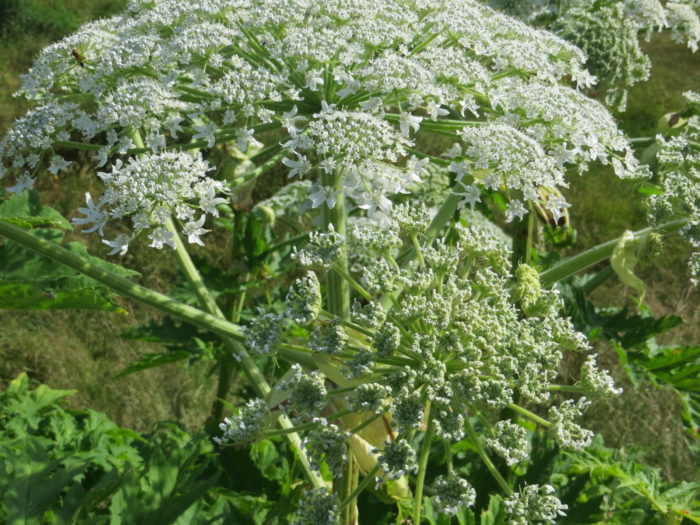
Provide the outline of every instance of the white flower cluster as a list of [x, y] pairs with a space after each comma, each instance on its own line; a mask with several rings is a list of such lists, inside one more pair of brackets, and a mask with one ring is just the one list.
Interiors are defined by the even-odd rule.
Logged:
[[581, 387], [588, 395], [592, 395], [600, 397], [607, 397], [621, 394], [623, 389], [615, 386], [614, 381], [606, 371], [598, 368], [597, 363], [597, 356], [594, 354], [590, 354], [581, 369], [581, 377], [580, 381]]
[[682, 113], [687, 119], [678, 133], [665, 140], [661, 135], [657, 136], [658, 151], [657, 155], [658, 165], [657, 172], [660, 179], [662, 193], [649, 196], [650, 213], [648, 218], [655, 225], [669, 219], [680, 217], [687, 219], [687, 223], [681, 228], [681, 233], [695, 249], [695, 253], [691, 256], [690, 265], [691, 273], [696, 284], [700, 281], [700, 94], [692, 92], [685, 92], [686, 107]]
[[500, 420], [494, 426], [495, 437], [487, 439], [486, 443], [490, 447], [505, 460], [507, 465], [511, 466], [527, 459], [529, 453], [528, 446], [527, 433], [526, 429], [519, 425], [507, 420]]
[[696, 0], [615, 0], [604, 2], [593, 2], [586, 0], [490, 0], [489, 4], [495, 8], [538, 25], [545, 25], [558, 35], [580, 47], [586, 53], [588, 69], [600, 80], [597, 89], [603, 92], [605, 103], [622, 111], [626, 107], [627, 89], [636, 83], [648, 79], [651, 62], [639, 45], [639, 35], [643, 33], [649, 38], [654, 31], [671, 30], [672, 38], [679, 43], [686, 42], [690, 50], [697, 51], [700, 40], [700, 3]]
[[[619, 173], [636, 172], [628, 145], [600, 105], [559, 84], [570, 79], [585, 87], [593, 81], [583, 65], [586, 57], [579, 49], [550, 33], [534, 28], [472, 0], [409, 1], [399, 0], [312, 3], [307, 0], [273, 0], [260, 5], [242, 0], [195, 0], [185, 5], [174, 0], [132, 1], [124, 15], [85, 25], [79, 32], [45, 49], [24, 79], [21, 93], [37, 104], [0, 142], [0, 173], [10, 174], [15, 192], [30, 187], [47, 162], [55, 173], [67, 168], [55, 153], [70, 147], [94, 152], [98, 166], [113, 162], [112, 181], [119, 179], [123, 196], [144, 193], [138, 171], [144, 164], [170, 164], [186, 150], [207, 150], [223, 142], [243, 152], [266, 141], [283, 153], [279, 156], [291, 176], [316, 177], [310, 195], [312, 207], [334, 206], [341, 190], [372, 218], [386, 222], [392, 205], [389, 195], [406, 192], [428, 172], [429, 158], [410, 151], [418, 146], [417, 134], [434, 133], [472, 140], [471, 154], [457, 160], [477, 173], [464, 173], [461, 180], [470, 193], [466, 202], [477, 201], [479, 185], [497, 186], [511, 194], [510, 217], [523, 216], [523, 204], [540, 184], [563, 185], [563, 168], [588, 160], [626, 159]], [[207, 206], [225, 189], [224, 183], [209, 183], [206, 202], [190, 202], [188, 194], [163, 204], [146, 191], [137, 206], [162, 215], [167, 207], [189, 224], [188, 237], [198, 243]], [[505, 147], [509, 169], [483, 182], [476, 166], [498, 162], [495, 153]], [[170, 243], [155, 219], [151, 240], [155, 248]], [[342, 173], [340, 187], [323, 182], [324, 174]], [[115, 252], [123, 252], [132, 234], [111, 242]], [[518, 178], [513, 170], [520, 161], [537, 163], [522, 166], [524, 173]], [[147, 160], [128, 159], [145, 153]], [[191, 212], [185, 213], [182, 201], [187, 201]], [[117, 208], [123, 201], [109, 202]]]
[[142, 231], [149, 231], [150, 246], [160, 249], [165, 245], [176, 248], [174, 234], [166, 228], [166, 221], [173, 216], [184, 223], [183, 231], [187, 236], [188, 242], [203, 245], [200, 236], [207, 232], [203, 227], [207, 215], [218, 216], [217, 205], [225, 203], [226, 199], [215, 196], [227, 190], [223, 183], [209, 178], [206, 174], [211, 168], [200, 156], [179, 152], [167, 152], [160, 154], [150, 154], [131, 158], [125, 166], [119, 159], [114, 163], [110, 172], [98, 173], [106, 189], [96, 203], [90, 193], [86, 194], [86, 208], [78, 209], [85, 216], [72, 219], [73, 224], [90, 226], [85, 232], [98, 231], [102, 237], [105, 225], [109, 222], [130, 217], [134, 235], [121, 234], [114, 240], [103, 241], [114, 249], [111, 253], [126, 253], [130, 241]]

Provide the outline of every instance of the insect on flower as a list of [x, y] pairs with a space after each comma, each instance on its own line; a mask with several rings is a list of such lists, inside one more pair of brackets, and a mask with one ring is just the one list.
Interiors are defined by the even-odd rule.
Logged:
[[80, 66], [84, 68], [85, 66], [85, 59], [78, 49], [72, 49], [71, 54], [76, 61]]

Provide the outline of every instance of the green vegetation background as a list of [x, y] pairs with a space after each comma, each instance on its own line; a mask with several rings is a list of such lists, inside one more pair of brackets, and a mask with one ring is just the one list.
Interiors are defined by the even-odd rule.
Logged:
[[[177, 420], [194, 430], [204, 422], [214, 397], [214, 380], [209, 378], [206, 365], [170, 365], [123, 377], [115, 377], [118, 371], [156, 347], [119, 337], [129, 328], [148, 321], [154, 313], [124, 301], [128, 315], [81, 312], [0, 312], [0, 388], [25, 370], [34, 383], [46, 383], [54, 388], [79, 390], [69, 403], [105, 412], [120, 425], [146, 432], [156, 421]], [[125, 5], [125, 0], [0, 0], [0, 134], [27, 109], [28, 104], [11, 96], [20, 85], [20, 75], [28, 69], [37, 53], [51, 42], [77, 29], [84, 22], [116, 13]], [[588, 415], [589, 425], [604, 434], [607, 444], [641, 449], [649, 462], [659, 466], [670, 479], [699, 478], [698, 457], [692, 459], [677, 411], [677, 401], [673, 395], [650, 385], [634, 391], [629, 386], [619, 399], [596, 404]], [[690, 88], [700, 92], [700, 55], [672, 42], [667, 35], [657, 35], [644, 46], [654, 62], [651, 80], [632, 89], [628, 111], [620, 116], [623, 128], [633, 137], [653, 137], [658, 120], [681, 105], [681, 94]], [[573, 181], [568, 192], [572, 222], [579, 235], [574, 252], [620, 235], [626, 229], [645, 227], [643, 200], [635, 197], [634, 183], [617, 180], [608, 169], [601, 168]], [[697, 344], [700, 340], [700, 293], [690, 285], [685, 268], [688, 253], [678, 239], [671, 239], [661, 259], [639, 273], [651, 285], [645, 299], [657, 315], [675, 313], [682, 316], [686, 323], [665, 336], [664, 343]], [[87, 163], [58, 178], [47, 175], [36, 185], [46, 200], [70, 216], [83, 200], [84, 191], [100, 192], [94, 185], [93, 168]], [[172, 293], [177, 277], [174, 265], [167, 253], [133, 250], [121, 262], [137, 268], [149, 286]], [[630, 291], [613, 279], [594, 293], [595, 301], [599, 306], [631, 304]], [[72, 234], [89, 244], [92, 253], [104, 255], [107, 250], [92, 236]], [[622, 375], [613, 352], [603, 349], [608, 357], [606, 364]]]

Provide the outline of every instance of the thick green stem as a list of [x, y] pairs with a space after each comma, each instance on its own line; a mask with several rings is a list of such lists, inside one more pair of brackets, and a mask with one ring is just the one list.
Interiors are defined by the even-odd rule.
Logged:
[[[213, 315], [219, 318], [224, 318], [223, 314], [216, 303], [214, 298], [204, 284], [200, 275], [193, 263], [186, 248], [172, 222], [168, 221], [166, 225], [173, 235], [176, 243], [176, 254], [187, 279], [195, 291], [201, 303]], [[235, 356], [258, 396], [265, 399], [272, 390], [261, 371], [240, 342], [228, 337], [223, 337], [224, 343], [228, 346], [231, 353], [230, 359]], [[311, 483], [317, 488], [324, 487], [325, 484], [316, 471], [312, 470], [302, 446], [298, 434], [292, 433], [285, 435], [295, 449], [300, 461]], [[287, 415], [281, 414], [277, 419], [280, 426], [284, 429], [289, 429], [293, 426]]]
[[[613, 251], [620, 240], [616, 238], [585, 251], [577, 255], [564, 260], [539, 275], [543, 286], [548, 287], [595, 264], [607, 259], [612, 256]], [[633, 233], [635, 239], [641, 239], [652, 233], [669, 234], [678, 230], [687, 223], [687, 219], [680, 219], [652, 227], [646, 228]]]
[[528, 216], [515, 223], [514, 227], [513, 236], [512, 265], [514, 271], [520, 263], [529, 264], [531, 258], [532, 246], [535, 234], [536, 216], [532, 207], [530, 204]]
[[[347, 247], [343, 245], [342, 254], [327, 273], [326, 282], [326, 302], [328, 312], [344, 321], [350, 321], [350, 283], [355, 281], [349, 276], [347, 261]], [[330, 187], [335, 194], [335, 204], [331, 209], [326, 202], [323, 206], [323, 217], [326, 227], [347, 238], [345, 200], [342, 188], [342, 170], [338, 169], [330, 174], [323, 174], [322, 183], [324, 187]], [[356, 490], [358, 482], [358, 468], [351, 453], [341, 479], [334, 481], [333, 489], [344, 503], [341, 513], [341, 520], [344, 525], [354, 525], [357, 520], [357, 513]], [[355, 289], [362, 290], [361, 286], [354, 284]]]
[[359, 517], [357, 498], [367, 484], [364, 482], [368, 480], [367, 476], [363, 479], [363, 484], [359, 484], [359, 466], [353, 455], [349, 451], [348, 458], [343, 475], [340, 481], [340, 486], [338, 492], [340, 498], [342, 502], [340, 506], [341, 522], [344, 525], [356, 525]]
[[426, 405], [426, 412], [428, 419], [428, 423], [421, 448], [419, 459], [419, 467], [417, 475], [413, 506], [413, 523], [419, 525], [421, 520], [423, 491], [429, 456], [431, 445], [436, 432], [436, 427], [432, 415], [430, 401]]
[[333, 265], [332, 270], [345, 280], [355, 291], [368, 301], [372, 300], [372, 296], [354, 279], [347, 273], [347, 262], [348, 261], [344, 260], [342, 265], [337, 262]]
[[[166, 222], [166, 227], [173, 236], [176, 244], [176, 254], [181, 267], [200, 303], [209, 313], [221, 319], [225, 318], [203, 281], [199, 272], [195, 267], [179, 234], [172, 219], [168, 218]], [[227, 396], [230, 385], [230, 381], [233, 370], [233, 355], [237, 356], [245, 352], [241, 342], [223, 338], [229, 351], [218, 359], [219, 371], [219, 376], [217, 390], [217, 395], [212, 407], [212, 421], [219, 421], [223, 418], [224, 405], [223, 401]], [[260, 377], [254, 376], [255, 381]]]
[[[334, 265], [334, 269], [330, 270], [327, 275], [327, 306], [328, 311], [344, 320], [349, 320], [350, 300], [349, 284], [342, 274], [349, 275], [347, 265], [346, 248], [343, 246], [343, 253]], [[322, 181], [324, 186], [330, 186], [336, 194], [335, 206], [331, 208], [326, 204], [323, 205], [323, 217], [327, 229], [331, 227], [339, 234], [346, 238], [346, 219], [345, 202], [341, 183], [342, 177], [340, 169], [331, 174], [323, 174]]]
[[479, 437], [474, 430], [469, 418], [465, 418], [465, 429], [470, 440], [474, 446], [478, 454], [487, 468], [491, 473], [501, 488], [509, 497], [513, 492], [511, 487], [497, 468], [487, 454]]
[[76, 254], [55, 243], [47, 241], [10, 223], [0, 220], [0, 235], [18, 243], [46, 257], [66, 265], [83, 274], [92, 278], [122, 295], [146, 304], [174, 317], [224, 337], [229, 337], [239, 341], [244, 341], [244, 336], [240, 326], [175, 300], [165, 295], [139, 285], [94, 262], [87, 258]]
[[[530, 411], [514, 403], [511, 403], [507, 405], [509, 409], [522, 415], [543, 426], [547, 428], [551, 427], [552, 425], [550, 422], [544, 419]], [[563, 390], [562, 388], [558, 390]]]
[[356, 500], [360, 493], [367, 488], [374, 479], [376, 475], [380, 469], [380, 465], [378, 464], [370, 470], [360, 483], [356, 487], [354, 491], [345, 499], [341, 502], [339, 508], [342, 510], [351, 505], [352, 502]]

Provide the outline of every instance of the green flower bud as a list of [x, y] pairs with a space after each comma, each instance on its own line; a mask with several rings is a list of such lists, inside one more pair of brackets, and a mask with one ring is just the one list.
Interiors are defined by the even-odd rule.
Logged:
[[307, 324], [317, 318], [322, 306], [322, 300], [319, 280], [313, 271], [309, 271], [305, 276], [297, 280], [290, 289], [286, 297], [286, 313], [289, 318], [300, 324]]
[[532, 267], [526, 264], [520, 264], [515, 273], [516, 279], [516, 283], [513, 289], [513, 295], [515, 300], [519, 302], [526, 315], [533, 315], [537, 308], [538, 303], [542, 293], [541, 285], [537, 271]]

